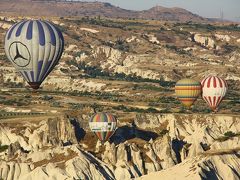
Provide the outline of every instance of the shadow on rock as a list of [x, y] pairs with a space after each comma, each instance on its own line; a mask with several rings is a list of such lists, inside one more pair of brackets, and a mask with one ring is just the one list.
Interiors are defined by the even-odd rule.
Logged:
[[177, 161], [176, 163], [181, 163], [182, 162], [180, 152], [185, 144], [187, 143], [182, 140], [174, 139], [172, 141], [172, 148], [176, 155]]
[[70, 122], [74, 128], [75, 136], [78, 142], [82, 139], [83, 139], [86, 133], [83, 128], [81, 128], [79, 123], [76, 119], [72, 118], [70, 118]]
[[104, 166], [90, 154], [87, 153], [83, 151], [81, 151], [85, 156], [94, 166], [103, 176], [105, 180], [113, 180], [114, 178], [113, 179], [114, 175], [112, 171], [111, 171], [109, 167], [105, 166]]
[[152, 139], [154, 140], [155, 139], [159, 136], [157, 133], [149, 131], [146, 131], [138, 129], [137, 128], [136, 126], [128, 127], [130, 126], [122, 126], [117, 129], [114, 134], [110, 139], [110, 141], [117, 145], [118, 144], [122, 143], [126, 141], [134, 138], [138, 138], [143, 140], [148, 141]]

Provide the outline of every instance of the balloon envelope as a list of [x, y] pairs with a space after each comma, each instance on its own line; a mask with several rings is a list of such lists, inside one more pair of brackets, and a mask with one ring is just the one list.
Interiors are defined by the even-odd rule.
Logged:
[[201, 83], [192, 79], [183, 79], [179, 81], [178, 81], [175, 86], [175, 92], [178, 98], [185, 106], [190, 107], [195, 101], [201, 93]]
[[207, 102], [209, 106], [212, 110], [216, 110], [219, 105], [226, 94], [228, 89], [227, 82], [223, 79], [219, 77], [215, 76], [209, 76], [205, 78], [204, 78], [201, 83], [202, 85], [202, 95], [203, 99]]
[[91, 117], [89, 122], [89, 126], [92, 132], [94, 132], [101, 142], [104, 142], [108, 140], [113, 134], [115, 130], [117, 125], [117, 121], [113, 115], [109, 113], [96, 113]]
[[62, 54], [64, 45], [64, 40], [62, 34], [59, 29], [49, 22], [40, 20], [25, 20], [15, 24], [7, 31], [5, 39], [5, 51], [6, 55], [15, 67], [17, 71], [19, 71], [32, 88], [38, 89], [40, 85], [57, 64]]

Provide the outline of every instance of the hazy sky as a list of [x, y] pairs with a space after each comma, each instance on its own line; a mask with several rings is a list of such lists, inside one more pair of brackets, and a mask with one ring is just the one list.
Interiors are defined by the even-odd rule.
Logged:
[[[145, 10], [157, 5], [168, 7], [180, 7], [188, 10], [199, 15], [204, 16], [202, 17], [219, 18], [220, 16], [220, 12], [223, 11], [224, 17], [226, 19], [228, 19], [240, 22], [240, 0], [97, 0], [100, 1], [105, 2], [109, 2], [114, 5], [118, 6], [125, 9], [138, 10]], [[93, 0], [86, 0], [89, 1], [95, 1]]]

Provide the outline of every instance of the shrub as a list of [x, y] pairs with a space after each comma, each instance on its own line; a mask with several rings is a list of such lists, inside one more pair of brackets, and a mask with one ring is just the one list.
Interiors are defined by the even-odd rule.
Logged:
[[168, 45], [167, 43], [166, 48], [173, 50], [177, 53], [179, 54], [183, 54], [190, 55], [189, 52], [183, 50], [183, 49], [176, 47], [178, 46], [172, 45]]
[[72, 60], [74, 59], [66, 61], [66, 64], [70, 66], [72, 65], [78, 67], [78, 62], [77, 64], [76, 60]]
[[62, 107], [60, 102], [53, 102], [51, 106], [54, 107]]
[[[123, 80], [133, 82], [147, 82], [158, 83], [163, 87], [174, 87], [175, 83], [176, 82], [169, 81], [165, 81], [161, 79], [153, 79], [143, 78], [140, 76], [135, 75], [137, 74], [127, 75], [123, 73], [118, 73], [112, 74], [109, 72], [105, 71], [99, 67], [97, 66], [89, 66], [84, 62], [80, 62], [78, 65], [78, 69], [83, 71], [86, 74], [81, 76], [87, 78], [87, 77], [91, 78], [95, 78], [99, 77], [110, 80]], [[62, 69], [59, 70], [63, 71]], [[148, 88], [150, 88], [149, 86]]]
[[2, 152], [8, 149], [8, 145], [1, 145], [1, 142], [0, 145], [0, 152]]
[[113, 109], [118, 110], [120, 110], [124, 112], [131, 112], [146, 113], [159, 113], [161, 112], [153, 108], [144, 109], [132, 107], [127, 107], [123, 105], [120, 105], [116, 107], [113, 107]]
[[68, 73], [68, 70], [63, 68], [60, 68], [60, 71], [64, 73]]
[[224, 49], [224, 53], [228, 54], [238, 49], [238, 47], [233, 45], [226, 44], [221, 47]]
[[220, 142], [223, 142], [229, 139], [229, 137], [223, 136], [216, 139], [216, 140]]
[[224, 136], [228, 137], [232, 137], [236, 136], [236, 133], [231, 132], [233, 131], [227, 131], [229, 132], [225, 132], [224, 135]]
[[159, 112], [162, 113], [171, 113], [170, 108], [169, 109], [168, 107], [163, 109]]
[[160, 112], [156, 109], [151, 107], [146, 110], [148, 113], [158, 113]]
[[199, 30], [212, 31], [218, 30], [235, 31], [239, 31], [240, 29], [237, 24], [232, 24], [223, 26], [219, 26], [208, 24], [204, 24], [200, 23], [202, 24], [195, 23], [188, 21], [190, 22], [184, 23], [175, 23], [174, 26], [177, 27], [177, 26], [186, 27], [197, 29], [199, 32]]
[[129, 51], [129, 46], [126, 42], [126, 41], [120, 38], [119, 38], [115, 41], [115, 45], [114, 48], [122, 51], [127, 52]]
[[144, 90], [159, 91], [163, 91], [164, 90], [163, 87], [153, 86], [155, 85], [150, 85], [146, 84], [140, 85], [135, 84], [132, 89], [135, 90], [140, 89]]
[[163, 136], [168, 133], [169, 133], [169, 130], [165, 129], [161, 130], [163, 131], [160, 131], [159, 135], [162, 136]]
[[240, 133], [235, 133], [231, 131], [228, 131], [224, 133], [224, 136], [222, 136], [216, 139], [218, 141], [222, 142], [232, 138], [233, 137], [240, 136]]
[[186, 113], [186, 107], [182, 105], [180, 109], [179, 113]]
[[5, 53], [2, 55], [0, 55], [0, 60], [3, 61], [7, 61], [8, 58], [7, 57], [5, 54]]
[[53, 97], [49, 95], [45, 95], [42, 97], [40, 98], [45, 101], [49, 101], [53, 99]]
[[180, 101], [173, 97], [169, 96], [170, 97], [164, 96], [158, 98], [158, 102], [163, 103], [168, 103], [166, 104], [171, 103], [176, 104], [180, 104]]

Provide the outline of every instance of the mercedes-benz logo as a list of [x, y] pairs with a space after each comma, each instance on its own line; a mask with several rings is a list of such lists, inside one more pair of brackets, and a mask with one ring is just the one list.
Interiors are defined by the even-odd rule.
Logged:
[[25, 67], [29, 65], [31, 58], [30, 53], [27, 47], [27, 46], [22, 43], [18, 41], [16, 41], [11, 44], [9, 48], [9, 52], [11, 59], [17, 66], [21, 67]]

